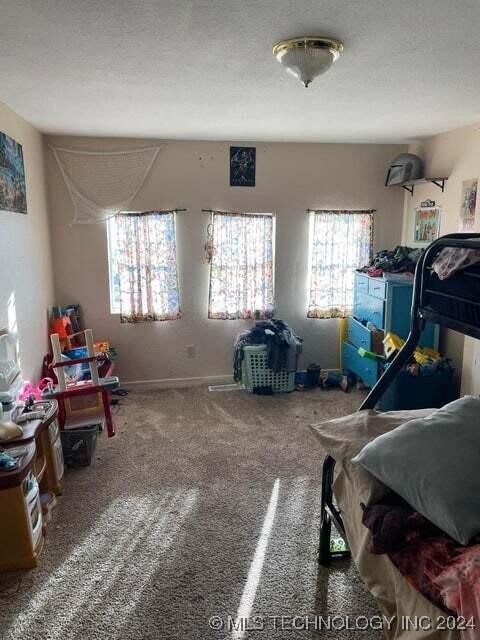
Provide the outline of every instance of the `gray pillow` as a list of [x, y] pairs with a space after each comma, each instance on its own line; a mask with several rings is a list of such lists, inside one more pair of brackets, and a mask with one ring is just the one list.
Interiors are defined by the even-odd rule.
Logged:
[[447, 405], [426, 417], [411, 420], [367, 444], [353, 460], [402, 497], [416, 510], [461, 544], [468, 544], [474, 536], [480, 533], [480, 397], [466, 396]]

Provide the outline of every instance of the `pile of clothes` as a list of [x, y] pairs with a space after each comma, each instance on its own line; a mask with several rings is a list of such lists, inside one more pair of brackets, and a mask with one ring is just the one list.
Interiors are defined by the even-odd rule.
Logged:
[[414, 273], [416, 265], [424, 250], [419, 248], [413, 248], [406, 246], [397, 246], [393, 251], [385, 250], [376, 253], [370, 265], [364, 267], [359, 271], [366, 272], [369, 276], [376, 277], [381, 277], [384, 272], [395, 273]]
[[269, 368], [276, 372], [285, 369], [289, 371], [297, 371], [298, 356], [302, 351], [302, 344], [303, 340], [296, 335], [291, 327], [285, 321], [273, 319], [264, 321], [258, 321], [252, 329], [240, 333], [235, 340], [233, 369], [235, 382], [241, 381], [242, 377], [243, 347], [247, 345], [259, 345], [264, 343], [267, 347]]
[[[365, 266], [358, 271], [366, 273], [372, 277], [382, 277], [383, 273], [409, 273], [414, 274], [417, 263], [425, 250], [421, 248], [414, 248], [399, 245], [392, 251], [386, 249], [376, 253], [370, 265]], [[432, 265], [433, 270], [441, 280], [448, 278], [458, 271], [466, 268], [480, 262], [480, 251], [471, 249], [447, 247], [440, 251]]]

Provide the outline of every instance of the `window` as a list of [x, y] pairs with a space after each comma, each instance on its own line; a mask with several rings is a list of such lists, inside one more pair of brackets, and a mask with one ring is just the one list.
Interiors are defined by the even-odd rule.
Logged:
[[120, 314], [122, 322], [129, 322], [163, 320], [172, 320], [180, 317], [180, 313], [176, 255], [175, 228], [175, 212], [149, 212], [147, 213], [120, 213], [107, 221], [111, 312]]
[[373, 233], [373, 213], [362, 211], [315, 211], [310, 214], [310, 261], [308, 317], [319, 318], [345, 317], [353, 312], [354, 270], [368, 263], [371, 257]]
[[209, 303], [208, 317], [215, 319], [264, 319], [273, 317], [274, 311], [274, 243], [275, 217], [270, 214], [235, 213], [213, 212], [212, 217], [213, 252], [211, 261]]

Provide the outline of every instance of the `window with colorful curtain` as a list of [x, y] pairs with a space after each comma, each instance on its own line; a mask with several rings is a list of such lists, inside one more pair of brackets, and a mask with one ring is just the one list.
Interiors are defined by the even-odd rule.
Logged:
[[210, 264], [210, 283], [208, 317], [214, 319], [266, 319], [274, 316], [274, 243], [275, 217], [269, 214], [213, 212], [211, 226], [212, 232]]
[[166, 212], [122, 213], [108, 219], [111, 306], [112, 313], [120, 313], [120, 322], [131, 322], [173, 320], [180, 318], [180, 307], [176, 252], [175, 225], [175, 211]]
[[372, 255], [373, 231], [373, 211], [318, 210], [310, 213], [310, 257], [308, 318], [326, 318], [345, 317], [352, 314], [353, 307], [354, 275], [355, 270], [368, 264]]

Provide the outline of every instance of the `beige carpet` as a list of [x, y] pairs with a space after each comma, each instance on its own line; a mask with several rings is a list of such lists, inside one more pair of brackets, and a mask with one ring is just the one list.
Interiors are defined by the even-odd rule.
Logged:
[[[5, 640], [129, 640], [241, 638], [381, 638], [376, 632], [322, 630], [321, 634], [284, 628], [292, 616], [369, 616], [378, 614], [374, 603], [349, 562], [334, 565], [331, 570], [319, 569], [316, 560], [322, 451], [307, 424], [354, 411], [361, 403], [361, 394], [319, 390], [268, 397], [253, 396], [244, 392], [209, 392], [206, 386], [182, 389], [131, 393], [116, 410], [118, 436], [109, 440], [102, 434], [92, 467], [67, 471], [65, 491], [54, 514], [39, 568], [25, 574], [0, 575], [0, 639]], [[211, 616], [234, 620], [241, 603], [256, 630], [229, 632], [208, 627]]]

